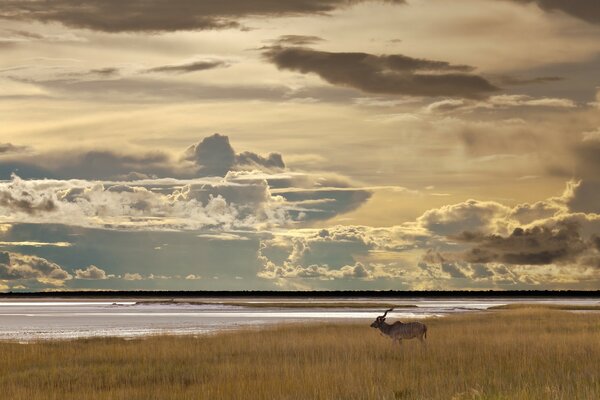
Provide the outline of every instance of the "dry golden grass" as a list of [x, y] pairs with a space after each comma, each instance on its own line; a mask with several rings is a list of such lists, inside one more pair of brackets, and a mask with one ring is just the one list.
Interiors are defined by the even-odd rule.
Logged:
[[203, 337], [154, 337], [141, 340], [100, 339], [26, 344], [0, 343], [0, 398], [16, 400], [55, 399], [145, 399], [498, 399], [600, 399], [600, 314], [579, 314], [550, 310], [510, 310], [450, 317], [426, 321], [429, 328], [426, 348], [413, 340], [396, 347], [366, 324], [299, 325], [235, 332]]

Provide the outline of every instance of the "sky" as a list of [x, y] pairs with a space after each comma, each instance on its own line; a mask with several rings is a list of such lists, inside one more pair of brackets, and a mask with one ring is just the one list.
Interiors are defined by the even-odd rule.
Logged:
[[595, 0], [358, 0], [220, 1], [112, 0], [0, 1], [0, 291], [101, 290], [440, 290], [600, 289], [600, 4]]

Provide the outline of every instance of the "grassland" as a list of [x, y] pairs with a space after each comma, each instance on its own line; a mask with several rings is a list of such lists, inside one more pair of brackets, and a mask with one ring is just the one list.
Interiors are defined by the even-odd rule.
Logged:
[[202, 337], [155, 337], [137, 340], [103, 339], [23, 344], [0, 343], [0, 397], [13, 400], [60, 399], [145, 399], [455, 399], [579, 399], [600, 399], [600, 313], [580, 314], [554, 310], [517, 309], [464, 315], [428, 320], [428, 337], [426, 347], [410, 340], [396, 347], [366, 324], [290, 325], [262, 330], [249, 330]]

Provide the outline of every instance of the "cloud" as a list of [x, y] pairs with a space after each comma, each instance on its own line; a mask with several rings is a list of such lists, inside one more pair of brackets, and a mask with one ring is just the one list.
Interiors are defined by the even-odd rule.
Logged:
[[[19, 0], [5, 0], [0, 3], [0, 17], [7, 19], [44, 22], [59, 22], [69, 27], [90, 29], [107, 32], [147, 32], [214, 29], [241, 28], [239, 20], [246, 17], [275, 17], [288, 15], [321, 14], [364, 1], [365, 0], [290, 0], [286, 1], [270, 0], [249, 2], [236, 0], [206, 1], [184, 0], [175, 6], [169, 0], [131, 0], [124, 2], [116, 0], [90, 0], [83, 3], [77, 0], [58, 0], [50, 3], [37, 0], [24, 2]], [[403, 4], [404, 0], [387, 0], [392, 3]]]
[[[51, 34], [43, 34], [24, 30], [12, 29], [4, 29], [0, 34], [0, 46], [4, 45], [7, 46], [16, 45], [21, 43], [38, 42], [86, 42], [84, 38], [77, 36], [71, 33]], [[2, 14], [0, 13], [0, 18], [2, 18]], [[0, 12], [1, 13], [1, 7]]]
[[486, 201], [479, 201], [471, 199], [462, 203], [446, 205], [436, 209], [429, 210], [424, 213], [417, 219], [417, 223], [422, 227], [435, 234], [445, 236], [451, 236], [464, 231], [474, 231], [486, 233], [507, 231], [507, 218], [511, 212], [511, 208], [496, 202]]
[[23, 247], [34, 247], [38, 248], [43, 247], [68, 247], [72, 246], [72, 243], [63, 241], [59, 242], [50, 242], [28, 241], [0, 241], [0, 246]]
[[[438, 251], [431, 249], [424, 254], [422, 259], [425, 263], [441, 265], [442, 270], [454, 276], [465, 274], [474, 279], [489, 274], [494, 279], [505, 280], [497, 277], [497, 272], [488, 272], [491, 266], [502, 265], [510, 269], [513, 282], [542, 282], [559, 278], [551, 272], [536, 271], [535, 278], [525, 270], [520, 270], [518, 279], [514, 272], [514, 266], [545, 266], [549, 268], [568, 267], [581, 273], [582, 277], [587, 274], [586, 268], [600, 266], [600, 254], [597, 247], [597, 233], [600, 226], [598, 214], [584, 213], [585, 209], [575, 206], [584, 198], [586, 204], [592, 204], [585, 191], [578, 193], [582, 182], [571, 181], [562, 195], [533, 203], [525, 203], [510, 207], [493, 202], [478, 202], [473, 200], [428, 211], [416, 220], [422, 227], [439, 236], [433, 242]], [[561, 275], [566, 271], [561, 269]]]
[[563, 98], [532, 98], [531, 96], [523, 95], [499, 95], [490, 97], [489, 102], [492, 106], [503, 107], [526, 106], [547, 107], [570, 108], [576, 107], [576, 104], [572, 100]]
[[[62, 153], [37, 154], [0, 161], [0, 171], [4, 170], [7, 175], [16, 171], [26, 177], [43, 179], [23, 179], [13, 174], [9, 181], [0, 182], [0, 220], [13, 222], [48, 222], [109, 229], [159, 230], [163, 229], [188, 230], [261, 229], [327, 219], [355, 209], [364, 203], [371, 195], [371, 188], [356, 188], [349, 180], [330, 173], [320, 174], [287, 171], [282, 156], [276, 152], [265, 156], [248, 151], [236, 153], [226, 136], [214, 134], [191, 146], [178, 162], [165, 153], [121, 154], [97, 150], [74, 153], [67, 157]], [[85, 179], [48, 179], [56, 177], [67, 178], [72, 175]]]
[[25, 191], [18, 192], [13, 184], [9, 184], [0, 190], [0, 208], [11, 210], [15, 212], [21, 212], [30, 215], [46, 212], [53, 212], [56, 208], [55, 201], [51, 198], [44, 195], [38, 196], [29, 192]]
[[283, 35], [278, 38], [272, 42], [279, 45], [286, 46], [284, 45], [293, 46], [304, 46], [318, 43], [324, 41], [324, 39], [320, 37], [316, 36], [308, 35]]
[[[563, 12], [569, 15], [593, 24], [600, 24], [600, 7], [596, 1], [590, 0], [573, 0], [569, 1], [557, 0], [524, 0], [527, 2], [535, 4], [543, 10], [552, 12], [557, 11]], [[525, 2], [522, 0], [512, 0], [521, 3]]]
[[557, 98], [543, 97], [537, 98], [526, 95], [510, 95], [507, 94], [491, 96], [484, 100], [450, 99], [439, 100], [424, 107], [424, 113], [472, 112], [478, 110], [499, 110], [518, 107], [555, 108], [570, 109], [577, 107], [577, 105], [573, 100], [565, 98]]
[[277, 153], [271, 153], [266, 158], [255, 153], [247, 151], [237, 154], [232, 147], [227, 136], [216, 133], [213, 135], [205, 138], [200, 142], [188, 148], [182, 159], [194, 162], [198, 167], [198, 174], [201, 176], [224, 176], [227, 172], [240, 169], [283, 170], [285, 167], [282, 156]]
[[90, 69], [89, 73], [97, 75], [104, 77], [108, 77], [116, 75], [118, 75], [119, 71], [119, 68], [113, 67], [104, 67], [106, 68]]
[[565, 193], [567, 207], [573, 212], [588, 213], [600, 214], [600, 180], [580, 180], [578, 181], [571, 181]]
[[25, 146], [20, 146], [14, 145], [10, 143], [0, 143], [0, 156], [7, 154], [20, 153], [24, 152], [29, 150], [29, 147]]
[[534, 84], [548, 83], [561, 81], [565, 79], [565, 78], [557, 76], [546, 76], [527, 78], [522, 78], [511, 76], [503, 76], [499, 78], [499, 82], [504, 85], [511, 85], [516, 86]]
[[30, 154], [7, 157], [0, 160], [0, 179], [6, 179], [16, 172], [24, 178], [69, 178], [92, 179], [113, 179], [122, 177], [135, 172], [144, 174], [148, 176], [171, 176], [177, 173], [177, 167], [168, 155], [159, 151], [137, 154], [129, 154], [105, 150], [68, 150], [42, 154], [31, 151]]
[[561, 223], [553, 227], [537, 226], [528, 229], [516, 228], [509, 236], [491, 235], [483, 235], [464, 232], [458, 239], [467, 243], [475, 243], [474, 247], [459, 256], [464, 261], [472, 263], [490, 263], [495, 262], [509, 264], [534, 265], [545, 265], [550, 264], [572, 262], [591, 246], [580, 236], [579, 227], [575, 224]]
[[413, 58], [399, 54], [391, 55], [377, 55], [357, 52], [339, 53], [320, 51], [303, 47], [292, 47], [272, 46], [264, 49], [263, 56], [279, 68], [305, 73], [315, 73], [330, 84], [355, 88], [368, 93], [419, 96], [441, 96], [475, 98], [485, 97], [498, 89], [484, 78], [470, 73], [474, 67], [463, 65], [455, 65], [447, 62]]
[[72, 279], [72, 276], [58, 265], [44, 258], [35, 256], [9, 252], [0, 252], [0, 281], [12, 284], [22, 284], [30, 281], [34, 281], [40, 284], [52, 286], [63, 286], [66, 281]]
[[109, 277], [104, 270], [94, 265], [90, 265], [85, 269], [79, 269], [75, 270], [75, 279], [94, 280], [104, 280], [109, 278]]
[[211, 240], [228, 241], [239, 241], [248, 240], [250, 239], [246, 236], [242, 236], [238, 234], [226, 232], [222, 232], [218, 233], [211, 233], [201, 234], [197, 235], [198, 237]]
[[442, 269], [442, 271], [448, 274], [452, 278], [456, 279], [467, 278], [467, 275], [455, 264], [453, 263], [443, 262], [441, 263]]
[[[288, 236], [278, 236], [260, 241], [259, 260], [263, 267], [258, 273], [259, 278], [279, 280], [280, 279], [361, 280], [394, 279], [405, 275], [405, 271], [397, 265], [400, 253], [408, 251], [406, 244], [411, 242], [410, 248], [422, 238], [421, 234], [403, 227], [377, 228], [362, 226], [336, 226], [324, 229], [314, 229]], [[378, 258], [373, 258], [372, 254], [378, 254]], [[389, 253], [389, 259], [385, 256]]]
[[142, 275], [138, 273], [125, 273], [122, 278], [123, 279], [129, 281], [137, 281], [142, 280], [144, 279]]
[[[0, 181], [0, 222], [41, 223], [58, 223], [77, 226], [125, 230], [203, 230], [208, 232], [239, 229], [254, 230], [289, 226], [306, 221], [324, 220], [356, 208], [368, 198], [369, 190], [357, 188], [331, 188], [325, 189], [316, 185], [329, 182], [312, 175], [297, 173], [272, 175], [258, 171], [229, 172], [224, 178], [217, 177], [197, 178], [185, 180], [169, 178], [132, 181], [49, 180], [24, 180], [14, 175], [10, 181]], [[303, 197], [310, 196], [312, 200], [287, 199], [284, 195], [271, 192], [270, 183], [281, 186], [279, 190], [286, 190], [287, 184], [300, 185]]]
[[226, 62], [221, 60], [198, 60], [190, 62], [181, 64], [159, 66], [147, 69], [143, 72], [150, 73], [157, 73], [157, 72], [181, 74], [207, 70], [218, 68], [228, 67], [230, 65]]
[[[12, 174], [16, 173], [23, 178], [45, 178], [133, 180], [163, 177], [190, 178], [202, 176], [224, 176], [230, 171], [256, 170], [269, 171], [282, 171], [286, 166], [280, 153], [273, 153], [263, 156], [250, 151], [236, 153], [232, 147], [227, 136], [214, 134], [189, 147], [178, 161], [162, 151], [153, 151], [141, 153], [128, 153], [109, 150], [77, 150], [57, 151], [50, 153], [37, 153], [26, 147], [9, 144], [0, 145], [0, 155], [5, 154], [0, 160], [0, 179], [9, 179]], [[27, 149], [27, 155], [20, 154]]]

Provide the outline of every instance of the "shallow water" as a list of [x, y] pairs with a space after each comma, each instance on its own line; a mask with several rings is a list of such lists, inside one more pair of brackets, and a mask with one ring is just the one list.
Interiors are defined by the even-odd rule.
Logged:
[[[92, 337], [135, 337], [159, 334], [206, 334], [246, 327], [258, 327], [273, 324], [332, 320], [339, 321], [369, 321], [381, 314], [382, 308], [352, 308], [351, 304], [346, 308], [290, 308], [264, 307], [259, 308], [213, 304], [172, 304], [164, 303], [138, 304], [130, 300], [98, 301], [83, 299], [59, 301], [53, 299], [46, 301], [37, 299], [29, 301], [0, 301], [0, 340], [27, 342], [33, 340], [87, 338]], [[387, 299], [365, 298], [359, 299], [329, 298], [313, 300], [320, 303], [373, 303], [412, 304], [418, 307], [405, 308], [399, 307], [387, 315], [391, 319], [420, 319], [443, 316], [455, 313], [476, 312], [484, 310], [492, 306], [513, 303], [563, 304], [580, 305], [600, 305], [600, 301], [596, 299], [533, 299], [529, 298], [491, 299], [427, 299], [417, 298]], [[213, 302], [226, 301], [253, 303], [310, 303], [311, 299], [213, 299], [200, 300]]]

